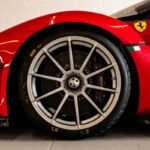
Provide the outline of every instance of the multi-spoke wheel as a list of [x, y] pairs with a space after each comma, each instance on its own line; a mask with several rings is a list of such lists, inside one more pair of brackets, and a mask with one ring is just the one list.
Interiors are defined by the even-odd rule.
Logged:
[[130, 90], [130, 78], [127, 64], [122, 54], [117, 46], [104, 37], [95, 33], [90, 34], [90, 31], [77, 30], [73, 29], [68, 29], [65, 33], [57, 32], [56, 35], [45, 35], [44, 40], [42, 38], [40, 46], [36, 49], [36, 45], [33, 46], [34, 50], [29, 50], [29, 54], [26, 56], [21, 70], [19, 87], [22, 87], [19, 93], [26, 111], [33, 121], [40, 126], [42, 126], [61, 136], [74, 137], [84, 137], [88, 135], [94, 134], [100, 131], [102, 132], [111, 127], [121, 115], [127, 103]]

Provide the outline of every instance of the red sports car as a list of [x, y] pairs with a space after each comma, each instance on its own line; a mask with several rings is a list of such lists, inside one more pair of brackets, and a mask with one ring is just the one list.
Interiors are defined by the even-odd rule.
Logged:
[[126, 10], [116, 15], [118, 19], [99, 14], [88, 12], [75, 11], [50, 14], [24, 23], [7, 30], [0, 33], [0, 126], [8, 126], [12, 108], [21, 103], [18, 107], [23, 107], [26, 113], [34, 124], [40, 127], [51, 133], [64, 138], [81, 138], [105, 132], [112, 127], [125, 111], [129, 111], [138, 115], [145, 115], [150, 114], [150, 95], [149, 91], [150, 85], [150, 23], [150, 1], [146, 1], [135, 6], [129, 10]]

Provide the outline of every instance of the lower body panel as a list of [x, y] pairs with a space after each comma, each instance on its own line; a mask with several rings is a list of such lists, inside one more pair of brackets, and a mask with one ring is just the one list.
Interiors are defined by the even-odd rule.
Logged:
[[141, 93], [136, 93], [139, 95], [139, 99], [138, 114], [150, 114], [150, 83], [150, 46], [144, 45], [143, 46], [139, 46], [139, 48], [135, 50], [134, 50], [130, 53], [134, 61], [138, 75], [139, 83], [139, 92]]

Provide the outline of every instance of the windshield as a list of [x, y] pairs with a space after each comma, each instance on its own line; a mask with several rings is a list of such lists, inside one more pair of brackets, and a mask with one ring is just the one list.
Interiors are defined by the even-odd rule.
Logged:
[[150, 0], [146, 0], [144, 1], [143, 1], [139, 3], [124, 9], [112, 15], [112, 17], [116, 18], [120, 18], [125, 17], [132, 16], [144, 13], [150, 10]]

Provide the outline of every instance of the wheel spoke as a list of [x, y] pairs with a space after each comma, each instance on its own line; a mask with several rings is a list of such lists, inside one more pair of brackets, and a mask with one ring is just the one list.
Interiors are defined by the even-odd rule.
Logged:
[[82, 92], [82, 94], [89, 103], [96, 109], [99, 113], [100, 114], [104, 117], [105, 117], [105, 115], [100, 109], [92, 100], [85, 92]]
[[60, 78], [55, 77], [44, 75], [35, 73], [31, 73], [28, 75], [31, 75], [35, 77], [41, 78], [49, 80], [52, 80], [60, 82], [63, 80]]
[[58, 107], [54, 114], [52, 118], [52, 124], [53, 122], [59, 113], [67, 99], [69, 95], [67, 94], [65, 94], [65, 95]]
[[80, 128], [80, 121], [79, 108], [78, 102], [78, 98], [75, 94], [74, 98], [74, 102], [75, 108], [76, 117], [78, 128]]
[[80, 70], [82, 73], [84, 69], [92, 55], [98, 43], [95, 43], [92, 48], [88, 55], [84, 61], [80, 69]]
[[47, 50], [48, 49], [44, 49], [44, 51], [47, 57], [48, 56], [49, 57], [51, 61], [55, 64], [62, 73], [65, 74], [66, 72], [63, 68], [51, 55]]
[[47, 93], [39, 97], [34, 99], [33, 102], [36, 101], [40, 101], [40, 100], [50, 96], [63, 90], [61, 86], [60, 88], [54, 89], [54, 90]]
[[88, 83], [86, 87], [89, 88], [93, 89], [98, 90], [109, 92], [115, 93], [119, 93], [119, 92], [113, 89], [106, 88], [94, 85], [89, 84]]
[[86, 78], [88, 78], [92, 77], [96, 75], [109, 69], [116, 65], [116, 63], [114, 63], [108, 66], [98, 70], [87, 75], [86, 74]]
[[72, 70], [74, 70], [74, 61], [72, 47], [71, 42], [71, 38], [69, 36], [68, 40], [69, 52], [70, 68]]

